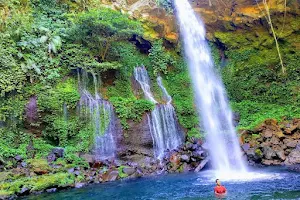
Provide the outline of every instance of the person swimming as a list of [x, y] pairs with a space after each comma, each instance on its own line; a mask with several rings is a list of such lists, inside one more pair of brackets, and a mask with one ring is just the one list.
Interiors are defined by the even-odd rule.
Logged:
[[224, 195], [228, 192], [227, 191], [225, 187], [221, 185], [221, 183], [219, 179], [216, 179], [216, 187], [214, 189], [214, 193], [217, 195]]

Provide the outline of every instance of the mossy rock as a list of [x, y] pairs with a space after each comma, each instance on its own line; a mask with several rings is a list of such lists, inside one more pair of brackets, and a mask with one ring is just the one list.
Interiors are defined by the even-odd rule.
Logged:
[[129, 176], [125, 173], [124, 173], [123, 169], [127, 167], [125, 166], [121, 166], [118, 168], [119, 176], [121, 178], [125, 178]]
[[0, 182], [3, 182], [11, 178], [13, 175], [11, 172], [5, 172], [7, 171], [3, 172], [0, 172]]
[[38, 191], [43, 190], [48, 188], [57, 187], [62, 187], [62, 188], [70, 186], [73, 184], [74, 184], [74, 179], [75, 179], [74, 175], [67, 173], [56, 173], [58, 174], [54, 174], [41, 176], [31, 180], [31, 184], [33, 184], [33, 186], [31, 189], [31, 191]]
[[4, 190], [0, 190], [0, 199], [7, 199], [12, 195], [15, 193], [8, 191]]
[[28, 161], [30, 169], [30, 170], [39, 175], [46, 174], [52, 171], [52, 170], [48, 163], [46, 159], [32, 159]]
[[31, 192], [36, 191], [41, 191], [50, 188], [58, 187], [62, 188], [72, 186], [74, 183], [75, 178], [73, 174], [65, 173], [58, 173], [56, 174], [52, 174], [39, 176], [22, 178], [12, 182], [6, 182], [0, 183], [0, 198], [1, 196], [1, 192], [3, 195], [7, 195], [9, 196], [20, 192], [24, 187], [28, 188]]
[[255, 148], [255, 155], [259, 157], [260, 158], [264, 157], [263, 156], [263, 154], [261, 150], [257, 148], [256, 150]]

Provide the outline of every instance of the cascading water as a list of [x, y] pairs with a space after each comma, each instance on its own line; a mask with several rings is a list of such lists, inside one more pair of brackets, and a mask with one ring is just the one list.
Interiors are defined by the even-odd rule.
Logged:
[[115, 117], [113, 107], [108, 101], [102, 99], [98, 93], [96, 77], [94, 75], [93, 77], [95, 88], [95, 96], [91, 95], [89, 91], [86, 89], [88, 77], [87, 72], [83, 72], [82, 80], [81, 82], [79, 74], [79, 85], [81, 97], [79, 102], [80, 114], [82, 115], [90, 121], [90, 125], [94, 133], [95, 137], [95, 144], [94, 153], [97, 160], [103, 160], [115, 157], [115, 151], [116, 147], [113, 135], [115, 127]]
[[136, 67], [134, 70], [134, 76], [136, 81], [140, 84], [141, 88], [143, 91], [146, 99], [147, 99], [156, 104], [157, 102], [154, 98], [154, 97], [151, 91], [151, 85], [149, 76], [145, 67]]
[[232, 121], [232, 113], [228, 105], [228, 101], [226, 97], [226, 93], [223, 84], [214, 69], [214, 65], [208, 45], [205, 39], [206, 32], [203, 22], [195, 14], [188, 0], [174, 0], [175, 8], [176, 6], [177, 17], [179, 21], [184, 44], [185, 51], [189, 67], [190, 74], [192, 78], [197, 106], [201, 115], [202, 122], [207, 135], [207, 139], [210, 151], [210, 155], [213, 165], [219, 175], [220, 174], [230, 176], [237, 172], [245, 172], [246, 168], [242, 158], [242, 156], [238, 140]]
[[151, 118], [148, 114], [148, 120], [150, 129], [154, 144], [155, 152], [155, 156], [160, 159], [162, 159], [164, 155], [165, 150], [169, 149], [170, 150], [176, 149], [180, 145], [182, 144], [183, 140], [183, 134], [178, 125], [176, 118], [175, 110], [171, 103], [172, 102], [172, 98], [167, 92], [162, 83], [161, 77], [158, 77], [157, 81], [164, 95], [164, 99], [168, 103], [164, 104], [158, 104], [153, 95], [151, 91], [151, 85], [149, 76], [145, 67], [137, 67], [134, 71], [134, 75], [136, 80], [140, 85], [144, 93], [146, 99], [151, 101], [156, 104], [155, 109], [151, 113]]

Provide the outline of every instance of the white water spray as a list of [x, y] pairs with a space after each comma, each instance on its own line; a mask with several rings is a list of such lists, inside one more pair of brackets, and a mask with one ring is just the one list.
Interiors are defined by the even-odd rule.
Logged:
[[164, 104], [160, 104], [155, 100], [153, 95], [151, 91], [151, 85], [149, 76], [145, 67], [137, 67], [134, 71], [134, 77], [139, 83], [144, 93], [146, 99], [151, 101], [156, 104], [155, 109], [151, 112], [151, 116], [148, 115], [148, 119], [151, 135], [153, 139], [154, 147], [155, 151], [155, 155], [158, 159], [162, 159], [166, 150], [171, 150], [175, 149], [182, 144], [183, 140], [183, 134], [178, 125], [176, 118], [175, 110], [171, 103], [172, 99], [163, 85], [161, 76], [157, 78], [157, 82], [163, 93], [164, 97], [164, 100], [168, 103]]
[[98, 92], [97, 80], [95, 75], [93, 75], [93, 79], [95, 90], [95, 96], [92, 95], [87, 89], [88, 76], [87, 72], [83, 71], [82, 80], [80, 78], [80, 74], [78, 74], [78, 79], [81, 96], [79, 104], [80, 114], [84, 117], [88, 119], [93, 132], [95, 136], [95, 143], [94, 152], [96, 160], [102, 160], [109, 159], [115, 157], [115, 152], [116, 148], [115, 141], [113, 135], [115, 131], [115, 116], [114, 112], [113, 107], [109, 102], [101, 98], [100, 94]]
[[242, 159], [242, 156], [238, 140], [232, 121], [232, 113], [228, 105], [228, 102], [223, 84], [221, 80], [214, 69], [214, 65], [208, 45], [205, 38], [206, 31], [203, 22], [195, 14], [188, 0], [174, 0], [178, 19], [180, 24], [181, 32], [183, 39], [185, 51], [193, 84], [195, 94], [195, 98], [202, 122], [207, 135], [206, 136], [210, 151], [210, 155], [213, 165], [217, 172], [217, 174], [225, 175], [229, 177], [240, 172], [246, 172], [246, 167]]

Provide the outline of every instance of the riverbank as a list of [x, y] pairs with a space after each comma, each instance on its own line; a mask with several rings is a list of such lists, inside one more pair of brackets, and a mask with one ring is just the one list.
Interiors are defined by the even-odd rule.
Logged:
[[161, 161], [146, 156], [138, 162], [129, 161], [119, 159], [102, 161], [95, 161], [91, 155], [86, 154], [80, 155], [85, 161], [75, 164], [68, 163], [68, 161], [64, 156], [64, 150], [60, 148], [52, 149], [46, 159], [36, 159], [24, 160], [19, 156], [15, 156], [16, 167], [12, 169], [0, 172], [0, 199], [14, 199], [18, 197], [33, 194], [49, 193], [56, 192], [63, 189], [70, 188], [80, 188], [90, 184], [102, 183], [116, 181], [122, 179], [131, 179], [148, 176], [152, 176], [169, 173], [177, 173], [193, 171], [199, 171], [208, 163], [207, 155], [207, 151], [201, 147], [201, 140], [194, 140], [186, 143], [176, 150], [166, 152], [164, 159]]

